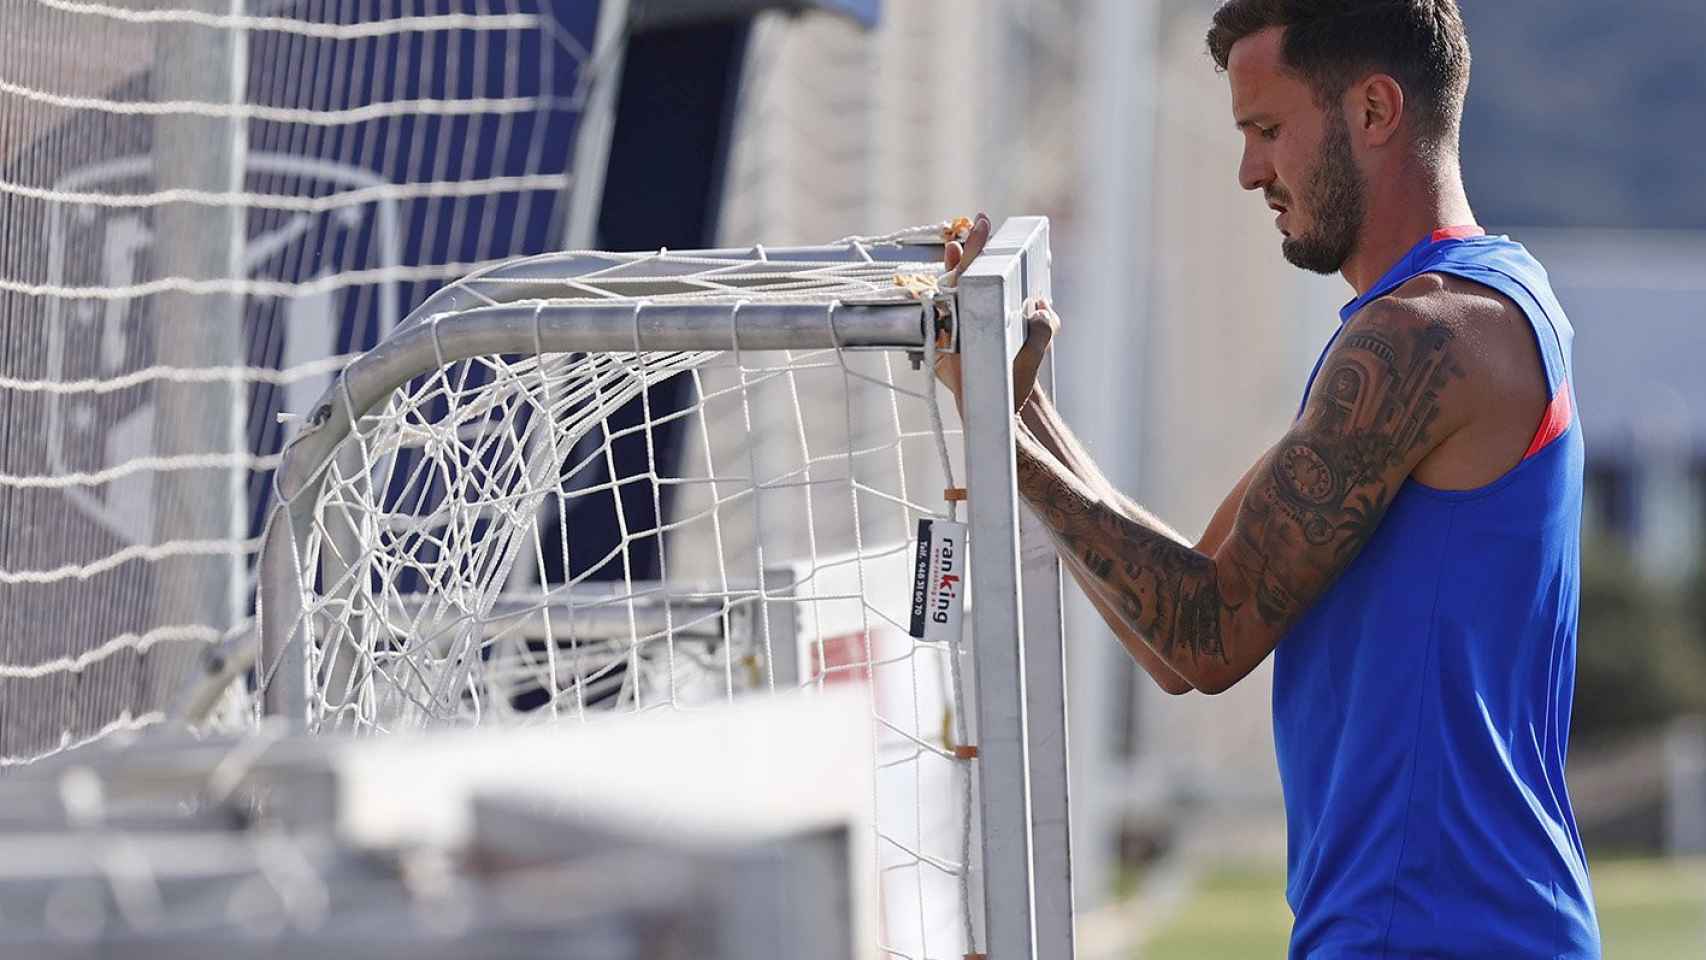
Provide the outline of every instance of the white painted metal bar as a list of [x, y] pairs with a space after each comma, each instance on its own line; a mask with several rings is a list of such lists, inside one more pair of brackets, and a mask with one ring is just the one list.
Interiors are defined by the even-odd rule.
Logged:
[[565, 249], [589, 249], [596, 246], [597, 220], [603, 197], [618, 97], [625, 62], [629, 25], [629, 0], [600, 0], [592, 56], [580, 65], [579, 86], [589, 92], [580, 118], [572, 170], [573, 180], [559, 206], [567, 206], [560, 238]]
[[1027, 221], [1007, 221], [961, 280], [958, 297], [959, 333], [964, 386], [964, 427], [969, 499], [973, 659], [977, 698], [977, 785], [982, 843], [980, 870], [987, 952], [996, 960], [1032, 960], [1039, 956], [1034, 919], [1031, 808], [1029, 789], [1022, 598], [1019, 577], [1019, 518], [1015, 471], [1015, 433], [1010, 361], [1022, 341], [1023, 251]]
[[[1067, 687], [1061, 562], [1046, 526], [1027, 508], [1020, 511], [1020, 539], [1026, 681], [1028, 766], [1031, 800], [1033, 887], [1039, 957], [1071, 958], [1074, 950], [1074, 897], [1071, 849]], [[1020, 255], [1024, 298], [1053, 296], [1047, 222], [1031, 233]]]
[[[224, 192], [243, 192], [248, 148], [247, 128], [243, 121], [168, 115], [153, 121], [151, 173], [161, 189], [188, 188]], [[156, 98], [239, 105], [245, 101], [249, 39], [245, 30], [158, 30], [151, 78]], [[242, 279], [247, 216], [243, 206], [205, 207], [193, 204], [164, 204], [151, 211], [153, 269], [161, 276]], [[246, 469], [159, 471], [152, 490], [156, 542], [247, 537]], [[157, 452], [165, 455], [207, 451], [247, 451], [247, 389], [241, 384], [214, 386], [161, 381], [153, 387], [152, 441]], [[152, 302], [156, 317], [166, 317], [171, 336], [156, 337], [154, 363], [181, 368], [242, 366], [246, 361], [242, 295], [196, 296], [168, 292]], [[246, 603], [244, 560], [234, 557], [175, 557], [160, 563], [153, 584], [151, 622], [206, 624], [224, 628], [242, 617]], [[174, 642], [143, 660], [144, 700], [123, 705], [138, 712], [153, 709], [169, 697], [191, 650]], [[236, 12], [233, 0], [191, 0], [181, 6], [207, 14]]]
[[[1097, 255], [1073, 260], [1061, 271], [1062, 288], [1069, 288], [1067, 330], [1055, 350], [1063, 377], [1053, 399], [1116, 487], [1136, 492], [1151, 491], [1156, 472], [1143, 455], [1155, 430], [1156, 408], [1146, 402], [1154, 353], [1150, 348], [1154, 228], [1158, 85], [1157, 40], [1170, 18], [1160, 0], [1091, 0], [1079, 10], [1077, 46], [1085, 51], [1086, 81], [1079, 119], [1085, 136], [1078, 172], [1084, 196], [1096, 197], [1064, 242]], [[1077, 856], [1074, 865], [1078, 902], [1090, 911], [1107, 903], [1113, 891], [1120, 822], [1138, 806], [1124, 745], [1164, 696], [1144, 677], [1081, 590], [1068, 590], [1067, 614], [1072, 675]], [[1118, 402], [1109, 402], [1111, 383], [1119, 383]]]

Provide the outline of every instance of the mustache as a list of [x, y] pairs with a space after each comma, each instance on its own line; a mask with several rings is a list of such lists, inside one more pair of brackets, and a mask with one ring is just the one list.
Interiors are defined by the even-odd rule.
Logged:
[[1276, 188], [1264, 189], [1264, 198], [1266, 202], [1289, 207], [1293, 204], [1292, 198], [1288, 191]]

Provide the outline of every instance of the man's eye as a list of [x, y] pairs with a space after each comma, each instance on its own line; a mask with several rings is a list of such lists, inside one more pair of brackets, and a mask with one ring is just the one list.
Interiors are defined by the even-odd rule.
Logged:
[[1277, 139], [1279, 128], [1278, 124], [1264, 128], [1258, 128], [1259, 134], [1262, 139], [1271, 141]]

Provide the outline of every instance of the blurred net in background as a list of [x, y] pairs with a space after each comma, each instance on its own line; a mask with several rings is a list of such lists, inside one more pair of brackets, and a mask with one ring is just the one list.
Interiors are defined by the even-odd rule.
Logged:
[[282, 736], [276, 725], [240, 740], [110, 739], [75, 756], [32, 765], [0, 782], [7, 815], [0, 824], [0, 900], [6, 911], [0, 950], [6, 957], [310, 960], [314, 958], [578, 958], [582, 960], [851, 960], [873, 956], [874, 878], [864, 841], [871, 821], [871, 765], [862, 698], [844, 695], [758, 702], [693, 715], [657, 714], [620, 723], [360, 740]]
[[[284, 432], [276, 415], [300, 412], [350, 356], [373, 344], [439, 284], [490, 260], [552, 248], [560, 242], [579, 115], [600, 74], [585, 44], [598, 4], [299, 0], [281, 3], [13, 0], [0, 7], [0, 517], [0, 764], [20, 763], [112, 731], [156, 723], [171, 684], [195, 650], [246, 627], [261, 509]], [[539, 10], [580, 12], [587, 22], [567, 23]]]

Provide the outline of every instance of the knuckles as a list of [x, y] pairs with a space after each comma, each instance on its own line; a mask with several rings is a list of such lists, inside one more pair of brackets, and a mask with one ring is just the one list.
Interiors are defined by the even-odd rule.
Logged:
[[1036, 349], [1046, 349], [1062, 327], [1059, 317], [1041, 297], [1028, 300], [1024, 306], [1027, 345]]

